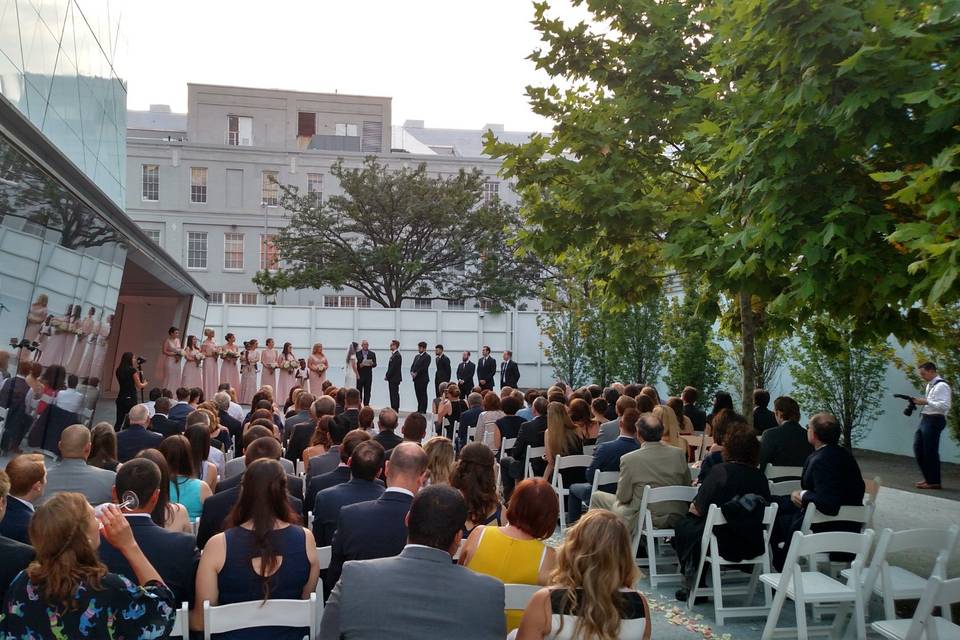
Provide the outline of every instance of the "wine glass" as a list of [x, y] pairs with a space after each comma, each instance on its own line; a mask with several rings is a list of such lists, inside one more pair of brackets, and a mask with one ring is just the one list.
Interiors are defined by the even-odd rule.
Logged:
[[[136, 493], [131, 490], [127, 490], [122, 494], [120, 503], [116, 505], [121, 511], [128, 510], [133, 510], [139, 508], [139, 499]], [[100, 521], [100, 528], [103, 529], [102, 518], [109, 506], [114, 506], [114, 503], [104, 503], [94, 507], [95, 515]]]

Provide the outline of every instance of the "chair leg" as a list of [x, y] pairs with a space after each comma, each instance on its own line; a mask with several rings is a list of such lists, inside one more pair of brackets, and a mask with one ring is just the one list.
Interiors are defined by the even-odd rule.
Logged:
[[561, 533], [565, 531], [566, 527], [566, 515], [564, 505], [564, 498], [562, 490], [558, 492], [559, 507], [560, 529]]
[[[759, 580], [759, 576], [761, 573], [761, 564], [754, 564], [753, 567], [749, 583], [745, 601], [745, 606], [752, 606], [757, 587]], [[764, 604], [769, 605], [769, 600]]]
[[718, 624], [723, 625], [723, 612], [721, 570], [720, 563], [711, 561], [711, 571], [713, 584], [714, 606], [715, 616]]
[[861, 597], [857, 596], [854, 602], [854, 613], [858, 640], [866, 640], [865, 613], [864, 601]]
[[657, 568], [656, 547], [655, 540], [651, 534], [647, 533], [645, 534], [648, 556], [648, 560], [651, 586], [656, 586], [658, 579]]
[[892, 620], [896, 618], [894, 598], [888, 593], [886, 591], [883, 596], [884, 616], [886, 620]]
[[772, 606], [767, 618], [763, 631], [761, 640], [771, 640], [776, 629], [779, 619], [786, 597], [786, 590], [777, 589]]
[[807, 640], [808, 636], [806, 614], [806, 604], [804, 600], [797, 598], [799, 599], [795, 599], [795, 604], [797, 628], [797, 634], [798, 640]]
[[697, 570], [694, 577], [694, 581], [692, 586], [690, 589], [687, 603], [688, 609], [692, 609], [694, 605], [704, 567], [706, 560], [705, 556], [701, 555]]

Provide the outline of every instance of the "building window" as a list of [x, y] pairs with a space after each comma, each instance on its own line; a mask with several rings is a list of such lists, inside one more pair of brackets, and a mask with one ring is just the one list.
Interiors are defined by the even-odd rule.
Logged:
[[494, 199], [499, 199], [499, 182], [495, 181], [488, 181], [483, 184], [483, 204], [490, 204]]
[[224, 304], [241, 304], [241, 294], [237, 292], [227, 292], [223, 294]]
[[312, 112], [298, 112], [298, 137], [313, 137], [316, 133], [316, 114]]
[[359, 135], [359, 128], [357, 124], [341, 123], [337, 123], [335, 129], [337, 136], [358, 137]]
[[262, 171], [261, 204], [265, 206], [277, 206], [279, 203], [279, 194], [278, 171]]
[[260, 270], [269, 270], [273, 271], [277, 270], [279, 258], [276, 243], [276, 234], [265, 235], [261, 234], [260, 239]]
[[432, 309], [432, 300], [424, 298], [414, 298], [414, 308], [419, 309]]
[[224, 259], [223, 268], [226, 270], [243, 270], [244, 262], [244, 234], [228, 232], [224, 234]]
[[191, 167], [191, 202], [196, 203], [207, 203], [207, 168], [203, 167]]
[[356, 296], [356, 304], [357, 308], [371, 308], [371, 300], [365, 296]]
[[214, 304], [247, 305], [254, 305], [258, 304], [258, 294], [254, 293], [228, 292], [218, 292], [209, 294], [209, 303]]
[[233, 146], [252, 146], [252, 117], [229, 115], [227, 118], [227, 125], [226, 144]]
[[356, 306], [356, 296], [341, 296], [340, 303], [341, 306], [347, 308], [352, 308]]
[[340, 303], [339, 296], [333, 295], [325, 295], [323, 299], [323, 307], [339, 307]]
[[210, 304], [223, 304], [224, 297], [223, 293], [210, 293], [208, 297]]
[[207, 232], [194, 232], [188, 232], [187, 253], [187, 267], [190, 269], [207, 269], [207, 256], [208, 252], [207, 241]]
[[159, 200], [159, 165], [151, 164], [144, 164], [142, 167], [142, 200], [155, 202]]
[[307, 173], [307, 191], [313, 205], [318, 206], [322, 203], [323, 181], [323, 174], [317, 173]]
[[458, 300], [447, 300], [447, 309], [452, 310], [465, 310], [465, 302], [462, 298]]
[[151, 241], [158, 245], [162, 244], [161, 243], [161, 231], [157, 229], [145, 229], [144, 231]]
[[258, 295], [255, 293], [243, 293], [241, 297], [241, 303], [245, 305], [256, 305], [258, 302]]

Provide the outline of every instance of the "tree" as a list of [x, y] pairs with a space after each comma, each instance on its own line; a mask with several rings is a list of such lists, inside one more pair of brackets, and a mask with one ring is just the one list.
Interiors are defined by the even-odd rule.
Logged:
[[537, 321], [541, 334], [549, 338], [549, 344], [545, 345], [541, 342], [541, 346], [548, 365], [553, 369], [554, 375], [575, 388], [581, 386], [585, 381], [582, 356], [583, 330], [583, 309], [569, 300], [555, 311], [542, 313], [537, 316]]
[[868, 434], [864, 427], [879, 418], [883, 412], [880, 406], [885, 387], [883, 383], [891, 353], [884, 340], [876, 339], [864, 342], [856, 337], [851, 320], [841, 323], [823, 318], [812, 320], [810, 328], [800, 333], [790, 369], [794, 380], [796, 398], [807, 413], [829, 412], [837, 418], [843, 430], [843, 446], [850, 448]]
[[484, 299], [493, 302], [496, 307], [513, 304], [542, 286], [545, 275], [541, 264], [523, 252], [514, 250], [512, 236], [520, 226], [515, 210], [496, 199], [483, 203], [484, 176], [478, 169], [468, 172], [462, 169], [453, 176], [429, 176], [425, 164], [393, 171], [370, 156], [359, 169], [345, 168], [342, 159], [332, 166], [331, 173], [339, 182], [344, 194], [330, 196], [325, 203], [318, 203], [312, 194], [301, 195], [296, 187], [282, 185], [282, 207], [293, 214], [290, 223], [278, 236], [276, 243], [282, 262], [277, 272], [260, 271], [253, 280], [266, 295], [287, 288], [350, 287], [385, 307], [399, 307], [406, 298]]
[[[721, 320], [720, 327], [720, 335], [730, 343], [731, 349], [726, 353], [725, 370], [729, 384], [739, 391], [733, 395], [740, 396], [743, 414], [752, 416], [753, 402], [752, 393], [755, 388], [770, 389], [779, 377], [779, 373], [786, 360], [786, 338], [778, 332], [777, 326], [771, 323], [765, 308], [759, 298], [754, 298], [751, 305], [752, 323], [755, 328], [755, 352], [752, 358], [753, 366], [752, 376], [745, 376], [743, 370], [744, 363], [741, 314], [739, 302], [728, 306]], [[750, 388], [742, 386], [746, 380], [752, 380], [753, 384]]]
[[663, 341], [665, 349], [665, 363], [667, 367], [666, 383], [670, 394], [679, 396], [683, 388], [689, 384], [700, 391], [698, 403], [706, 407], [714, 393], [721, 389], [724, 369], [724, 354], [715, 340], [714, 319], [710, 305], [700, 298], [705, 288], [692, 280], [688, 280], [682, 297], [669, 300], [664, 314], [663, 327]]
[[664, 300], [661, 293], [653, 296], [647, 301], [629, 306], [623, 311], [610, 314], [609, 333], [610, 350], [612, 355], [611, 379], [623, 382], [640, 382], [653, 385], [659, 380], [663, 359], [662, 331]]

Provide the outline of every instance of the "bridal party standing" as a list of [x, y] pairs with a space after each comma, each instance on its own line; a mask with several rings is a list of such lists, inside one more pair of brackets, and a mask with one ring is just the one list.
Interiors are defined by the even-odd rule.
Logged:
[[257, 374], [259, 369], [260, 353], [258, 349], [258, 342], [255, 338], [244, 343], [244, 350], [241, 355], [241, 373], [240, 396], [239, 402], [242, 404], [251, 404], [252, 399], [258, 389], [258, 385]]
[[168, 389], [173, 390], [180, 386], [181, 378], [181, 369], [182, 349], [179, 337], [180, 333], [178, 328], [174, 327], [170, 327], [168, 331], [168, 338], [164, 341], [162, 346], [163, 366], [163, 386]]
[[329, 364], [327, 358], [324, 353], [322, 342], [314, 344], [312, 352], [307, 361], [307, 366], [309, 373], [309, 388], [313, 394], [319, 394], [323, 388], [323, 384], [327, 379], [326, 374]]
[[202, 369], [203, 356], [198, 344], [196, 335], [188, 335], [186, 346], [184, 350], [184, 364], [180, 386], [187, 388], [203, 388]]
[[289, 342], [285, 342], [278, 360], [279, 374], [275, 398], [282, 399], [288, 398], [291, 391], [297, 384], [296, 373], [299, 367], [298, 360], [292, 350], [292, 344]]
[[201, 351], [204, 357], [203, 364], [203, 383], [204, 397], [207, 399], [212, 399], [216, 392], [219, 384], [218, 356], [218, 346], [215, 340], [215, 334], [212, 329], [208, 328], [204, 330], [205, 339], [200, 346]]
[[220, 353], [222, 361], [220, 373], [220, 384], [229, 383], [239, 394], [240, 388], [240, 382], [237, 362], [240, 354], [240, 350], [236, 344], [236, 336], [232, 333], [228, 333], [225, 337], [226, 342], [221, 348]]
[[277, 387], [276, 377], [276, 373], [279, 357], [273, 338], [267, 338], [265, 342], [265, 347], [261, 353], [260, 360], [262, 367], [261, 380], [260, 382], [261, 386], [269, 386], [276, 391]]

